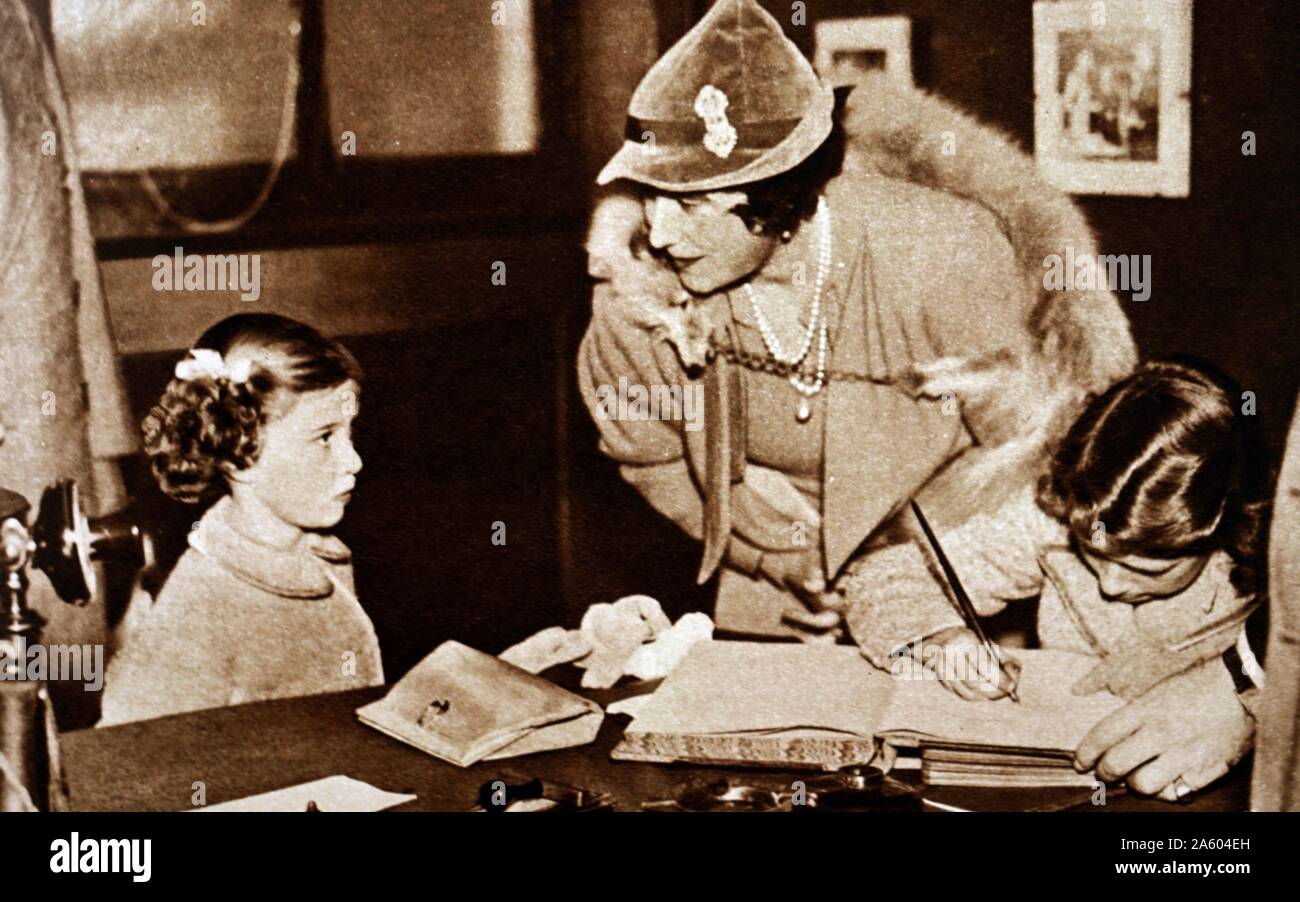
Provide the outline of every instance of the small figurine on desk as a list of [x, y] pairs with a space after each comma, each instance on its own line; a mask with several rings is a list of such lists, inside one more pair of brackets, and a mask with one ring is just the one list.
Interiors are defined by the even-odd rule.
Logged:
[[642, 811], [661, 812], [764, 812], [830, 811], [919, 811], [926, 802], [915, 789], [891, 777], [881, 769], [872, 766], [863, 768], [849, 768], [833, 774], [813, 775], [797, 780], [770, 778], [757, 776], [750, 782], [742, 783], [727, 779], [685, 787], [673, 798], [648, 801], [642, 804]]

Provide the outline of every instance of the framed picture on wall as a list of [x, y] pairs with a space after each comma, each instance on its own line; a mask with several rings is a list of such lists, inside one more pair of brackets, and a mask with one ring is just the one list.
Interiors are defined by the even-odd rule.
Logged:
[[829, 19], [816, 22], [814, 64], [820, 75], [835, 85], [851, 83], [867, 71], [880, 70], [910, 86], [913, 81], [911, 55], [911, 20], [904, 16], [881, 16], [844, 19]]
[[1072, 193], [1185, 197], [1189, 194], [1190, 136], [1191, 0], [1064, 0], [1057, 2], [1034, 3], [1035, 156], [1040, 170], [1049, 182]]

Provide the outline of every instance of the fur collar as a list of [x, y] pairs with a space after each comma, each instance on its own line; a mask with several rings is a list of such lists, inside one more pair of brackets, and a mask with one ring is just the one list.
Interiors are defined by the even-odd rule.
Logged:
[[1076, 256], [1097, 253], [1096, 240], [1082, 214], [1067, 195], [1040, 179], [1034, 161], [1008, 138], [945, 101], [915, 89], [905, 89], [880, 74], [865, 78], [849, 97], [845, 119], [850, 158], [846, 164], [953, 193], [984, 205], [998, 217], [1013, 249], [1024, 281], [1023, 289], [1036, 298], [1030, 326], [1040, 352], [1067, 378], [1091, 392], [1101, 391], [1133, 369], [1135, 354], [1128, 323], [1112, 293], [1104, 290], [1049, 291], [1043, 287], [1044, 259], [1072, 248]]
[[[1029, 327], [1036, 353], [1030, 360], [983, 361], [941, 360], [919, 368], [912, 383], [917, 394], [938, 398], [950, 391], [963, 400], [965, 409], [994, 425], [981, 431], [1001, 437], [995, 453], [970, 456], [966, 475], [981, 485], [1002, 472], [1040, 464], [1042, 454], [1068, 427], [1090, 397], [1129, 373], [1137, 360], [1129, 325], [1114, 295], [1106, 290], [1049, 291], [1043, 286], [1044, 260], [1052, 254], [1096, 254], [1096, 239], [1071, 198], [1041, 180], [1032, 159], [1009, 139], [944, 100], [871, 73], [855, 85], [845, 109], [846, 169], [908, 180], [980, 203], [996, 215], [1013, 249], [1021, 277], [1020, 289], [1031, 295]], [[642, 211], [636, 197], [625, 185], [602, 197], [595, 208], [588, 243], [590, 275], [607, 282], [643, 328], [673, 345], [684, 366], [703, 365], [710, 327], [705, 303], [686, 293], [673, 273], [649, 255], [635, 253], [631, 241], [642, 225]], [[956, 491], [972, 490], [969, 482]]]
[[[1132, 370], [1136, 356], [1128, 323], [1113, 294], [1105, 290], [1049, 291], [1043, 287], [1044, 259], [1072, 248], [1076, 257], [1097, 252], [1096, 239], [1081, 213], [1067, 195], [1042, 181], [1031, 158], [1008, 138], [944, 100], [897, 84], [876, 72], [863, 77], [850, 94], [843, 117], [847, 143], [846, 169], [904, 179], [982, 203], [999, 218], [1022, 271], [1023, 289], [1036, 297], [1030, 326], [1041, 354], [1060, 374], [1089, 392], [1099, 392]], [[634, 253], [630, 242], [642, 225], [642, 212], [635, 194], [625, 186], [616, 186], [599, 199], [588, 231], [589, 272], [595, 278], [610, 281], [615, 291], [644, 309], [645, 325], [674, 343], [684, 334], [679, 323], [668, 322], [663, 308], [691, 307], [692, 300], [671, 271], [648, 255]], [[691, 350], [678, 346], [679, 355], [692, 357]]]

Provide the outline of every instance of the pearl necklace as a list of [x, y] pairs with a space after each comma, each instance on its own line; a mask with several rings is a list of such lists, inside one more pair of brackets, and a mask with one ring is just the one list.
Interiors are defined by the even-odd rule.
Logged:
[[[831, 238], [832, 230], [831, 213], [824, 196], [819, 197], [816, 219], [819, 225], [818, 264], [808, 325], [797, 353], [786, 353], [769, 321], [764, 314], [751, 284], [747, 282], [744, 286], [763, 342], [771, 357], [780, 363], [796, 369], [788, 378], [791, 384], [801, 396], [796, 415], [797, 422], [806, 422], [811, 416], [810, 399], [821, 391], [826, 382], [826, 357], [829, 324], [821, 309], [821, 301], [826, 275], [830, 267], [832, 252]], [[804, 365], [812, 347], [814, 336], [817, 336], [817, 366], [813, 379], [806, 378]]]
[[811, 417], [810, 399], [817, 395], [826, 383], [826, 354], [828, 338], [828, 322], [824, 316], [820, 325], [818, 343], [818, 360], [815, 378], [810, 382], [806, 381], [800, 372], [796, 372], [789, 377], [790, 384], [802, 395], [796, 414], [797, 422], [804, 423]]

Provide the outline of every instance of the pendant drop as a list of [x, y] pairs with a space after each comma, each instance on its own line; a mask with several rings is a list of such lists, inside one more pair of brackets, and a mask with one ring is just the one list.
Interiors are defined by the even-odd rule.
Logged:
[[797, 411], [796, 418], [799, 423], [805, 423], [811, 418], [811, 408], [807, 397], [801, 397]]

